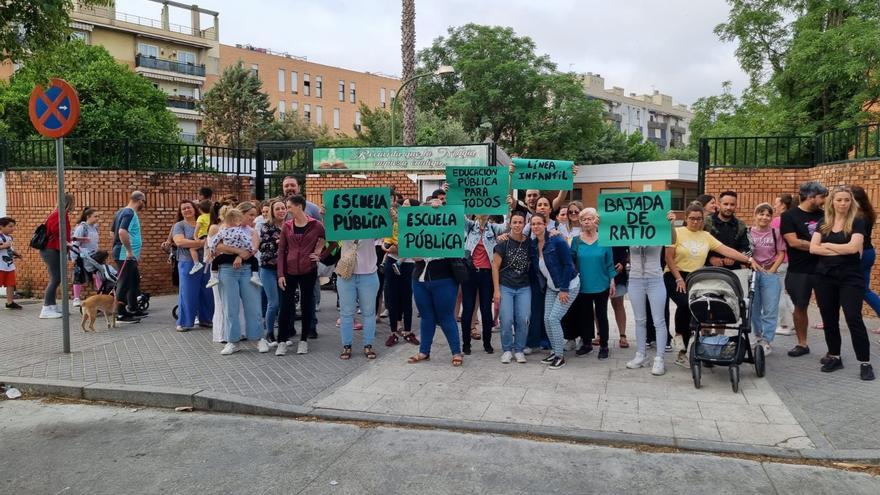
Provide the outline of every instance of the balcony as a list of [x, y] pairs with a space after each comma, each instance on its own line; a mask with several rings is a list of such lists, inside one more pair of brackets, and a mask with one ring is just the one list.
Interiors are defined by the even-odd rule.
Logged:
[[166, 106], [170, 108], [197, 111], [198, 109], [198, 100], [192, 97], [176, 96], [171, 95], [167, 97]]
[[205, 66], [186, 63], [146, 56], [141, 54], [137, 54], [135, 60], [136, 67], [159, 70], [197, 77], [205, 77]]

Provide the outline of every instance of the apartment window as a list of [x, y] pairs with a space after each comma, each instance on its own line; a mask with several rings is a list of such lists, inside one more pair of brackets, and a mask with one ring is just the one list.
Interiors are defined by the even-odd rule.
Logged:
[[285, 89], [286, 74], [284, 69], [279, 69], [278, 72], [278, 91], [282, 92], [286, 90]]
[[322, 106], [318, 105], [317, 107], [316, 105], [316, 123], [318, 126], [323, 125], [323, 110]]
[[280, 100], [278, 104], [279, 119], [284, 120], [286, 115], [286, 104], [284, 100]]
[[381, 107], [384, 108], [386, 107], [386, 89], [384, 88], [380, 88], [379, 94]]
[[340, 111], [338, 108], [334, 108], [333, 113], [333, 128], [338, 130], [340, 127]]
[[252, 74], [258, 78], [259, 78], [259, 68], [258, 64], [252, 64], [251, 66], [251, 70]]
[[183, 50], [177, 50], [177, 61], [183, 64], [196, 65], [196, 53]]
[[316, 97], [318, 98], [322, 98], [323, 88], [323, 84], [322, 76], [316, 76], [315, 80], [316, 84], [315, 91], [316, 89]]
[[78, 40], [84, 43], [88, 44], [90, 40], [90, 33], [86, 31], [72, 31], [70, 34], [70, 40]]
[[351, 81], [349, 85], [349, 100], [352, 104], [356, 102], [356, 89], [355, 82]]
[[310, 122], [311, 114], [311, 108], [310, 104], [304, 104], [304, 106], [303, 117], [306, 122]]
[[304, 73], [303, 78], [303, 92], [304, 96], [310, 96], [311, 93], [310, 76], [308, 73]]
[[291, 91], [294, 95], [298, 93], [298, 72], [292, 71], [291, 70], [290, 77], [290, 83]]
[[361, 123], [361, 115], [359, 111], [355, 111], [355, 128], [360, 131]]
[[143, 43], [138, 43], [137, 47], [138, 53], [144, 56], [154, 58], [158, 58], [158, 47], [154, 45], [151, 45]]
[[345, 101], [345, 81], [343, 80], [339, 80], [338, 83], [338, 99], [341, 103]]
[[299, 106], [297, 101], [293, 101], [292, 103], [291, 101], [291, 105], [290, 109], [291, 113], [297, 113], [299, 110]]

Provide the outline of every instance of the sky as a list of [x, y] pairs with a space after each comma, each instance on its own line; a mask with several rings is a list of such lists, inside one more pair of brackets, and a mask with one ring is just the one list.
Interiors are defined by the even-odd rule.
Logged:
[[[673, 97], [675, 102], [690, 105], [700, 97], [719, 93], [722, 81], [731, 80], [736, 92], [747, 85], [747, 77], [740, 69], [734, 55], [735, 44], [720, 42], [713, 32], [714, 27], [727, 18], [729, 10], [726, 0], [466, 0], [416, 0], [416, 50], [429, 46], [437, 37], [446, 35], [449, 27], [472, 23], [511, 26], [518, 35], [532, 37], [540, 54], [548, 54], [561, 71], [601, 73], [606, 87], [621, 86], [627, 93], [649, 94], [656, 90]], [[400, 74], [400, 0], [198, 0], [199, 7], [220, 12], [220, 40], [225, 44], [241, 43], [307, 57], [310, 61], [362, 71], [378, 72], [396, 76]], [[162, 5], [147, 0], [117, 0], [117, 11], [158, 19]], [[190, 26], [190, 12], [172, 8], [170, 22]], [[211, 26], [210, 17], [202, 17], [202, 27]]]

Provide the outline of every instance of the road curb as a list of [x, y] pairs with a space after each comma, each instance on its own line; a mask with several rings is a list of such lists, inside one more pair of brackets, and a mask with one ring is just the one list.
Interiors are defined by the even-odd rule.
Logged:
[[628, 433], [573, 429], [532, 425], [394, 415], [290, 405], [207, 390], [195, 389], [100, 383], [0, 376], [0, 384], [17, 388], [28, 395], [39, 396], [51, 396], [122, 403], [161, 408], [187, 407], [208, 412], [295, 418], [313, 417], [329, 421], [347, 421], [366, 422], [389, 426], [422, 427], [478, 433], [488, 433], [518, 436], [529, 435], [558, 440], [608, 445], [637, 447], [641, 445], [680, 449], [686, 451], [771, 457], [784, 459], [865, 462], [880, 462], [880, 450], [788, 449], [721, 442], [672, 438]]

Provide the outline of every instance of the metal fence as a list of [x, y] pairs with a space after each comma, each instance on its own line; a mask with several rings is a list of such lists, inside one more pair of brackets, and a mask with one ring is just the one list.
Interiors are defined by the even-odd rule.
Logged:
[[816, 138], [816, 155], [815, 160], [816, 164], [867, 160], [880, 158], [880, 124], [869, 124], [850, 128], [827, 131], [819, 134]]
[[[255, 170], [255, 158], [253, 150], [181, 143], [142, 142], [126, 140], [71, 139], [64, 140], [65, 169], [122, 170], [147, 170], [177, 172], [190, 172], [194, 171], [244, 175], [252, 175]], [[55, 140], [0, 140], [0, 169], [55, 169]]]
[[700, 143], [700, 167], [713, 168], [723, 167], [738, 168], [808, 168], [814, 165], [815, 138], [810, 136], [768, 136], [764, 137], [725, 137], [703, 138]]

